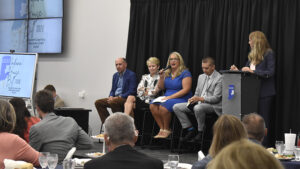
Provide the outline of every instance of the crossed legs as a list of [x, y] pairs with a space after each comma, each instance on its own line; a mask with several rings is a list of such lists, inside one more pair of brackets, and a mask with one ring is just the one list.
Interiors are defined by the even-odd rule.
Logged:
[[114, 97], [112, 101], [108, 101], [108, 98], [99, 99], [95, 101], [95, 106], [97, 110], [102, 123], [103, 124], [108, 116], [109, 116], [109, 112], [108, 112], [107, 108], [111, 108], [112, 112], [122, 112], [123, 110], [124, 104], [126, 100], [127, 99], [125, 99], [121, 97]]

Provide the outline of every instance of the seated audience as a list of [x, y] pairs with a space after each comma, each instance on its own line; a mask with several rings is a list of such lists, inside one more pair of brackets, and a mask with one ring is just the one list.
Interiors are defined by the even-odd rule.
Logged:
[[113, 76], [112, 87], [108, 98], [104, 98], [96, 100], [95, 102], [95, 106], [102, 122], [102, 125], [104, 123], [106, 118], [109, 116], [109, 111], [108, 113], [107, 108], [111, 108], [112, 112], [123, 112], [124, 107], [124, 103], [125, 103], [128, 96], [131, 95], [135, 96], [136, 94], [136, 74], [127, 68], [127, 63], [125, 58], [118, 58], [115, 60], [115, 64], [117, 71]]
[[133, 148], [137, 139], [137, 133], [135, 130], [134, 122], [133, 118], [129, 116], [122, 113], [115, 113], [107, 118], [104, 124], [104, 135], [105, 143], [107, 144], [109, 151], [108, 153], [96, 159], [91, 160], [84, 165], [84, 169], [92, 169], [96, 168], [107, 169], [163, 169], [163, 163], [159, 160], [148, 156], [144, 154], [137, 151]]
[[64, 101], [56, 94], [56, 90], [54, 86], [50, 84], [46, 86], [45, 86], [44, 90], [47, 90], [51, 92], [55, 101], [54, 108], [58, 108], [66, 106], [65, 105]]
[[[222, 75], [215, 70], [215, 66], [214, 59], [210, 57], [207, 57], [202, 60], [202, 66], [203, 74], [199, 75], [198, 80], [197, 87], [195, 91], [195, 95], [188, 100], [190, 106], [187, 106], [187, 103], [181, 103], [175, 104], [173, 108], [174, 112], [178, 118], [184, 131], [184, 136], [179, 140], [182, 141], [201, 142], [203, 130], [205, 122], [206, 114], [211, 113], [217, 113], [217, 115], [221, 115], [222, 111]], [[198, 126], [198, 131], [193, 127], [191, 122], [187, 114], [194, 114], [196, 118]]]
[[67, 153], [72, 147], [76, 147], [78, 149], [89, 149], [93, 147], [93, 141], [76, 122], [73, 118], [69, 117], [58, 116], [53, 112], [54, 108], [54, 101], [52, 97], [51, 93], [46, 90], [42, 90], [37, 92], [34, 99], [37, 111], [42, 120], [38, 123], [32, 126], [30, 130], [29, 141], [30, 145], [37, 150], [41, 152], [47, 152], [54, 153], [58, 154], [59, 161], [62, 161], [65, 157]]
[[[148, 68], [150, 74], [147, 74], [143, 75], [141, 80], [138, 85], [137, 90], [137, 97], [136, 97], [132, 95], [128, 96], [128, 97], [124, 106], [125, 108], [125, 113], [128, 114], [132, 115], [134, 114], [135, 119], [139, 119], [140, 114], [140, 109], [144, 107], [149, 107], [149, 103], [157, 96], [158, 92], [157, 83], [159, 79], [158, 70], [160, 66], [160, 62], [158, 58], [154, 57], [151, 57], [146, 61]], [[136, 109], [136, 114], [135, 114], [133, 113], [133, 109]], [[139, 125], [136, 126], [139, 127]]]
[[29, 133], [31, 126], [39, 122], [41, 120], [37, 117], [33, 117], [30, 113], [26, 107], [25, 102], [22, 98], [13, 98], [8, 101], [11, 103], [14, 108], [16, 115], [16, 125], [14, 130], [13, 133], [18, 135], [22, 138], [27, 142], [29, 142]]
[[280, 161], [275, 158], [274, 156], [261, 146], [251, 142], [246, 139], [241, 139], [243, 140], [236, 141], [225, 147], [208, 165], [208, 169], [283, 169], [283, 167], [280, 162]]
[[248, 139], [252, 141], [259, 144], [263, 144], [262, 143], [264, 139], [264, 137], [267, 133], [267, 130], [265, 126], [265, 122], [263, 118], [259, 115], [255, 113], [251, 113], [249, 114], [244, 116], [242, 121], [245, 127], [248, 134]]
[[24, 140], [17, 135], [12, 133], [16, 124], [16, 117], [15, 112], [13, 106], [9, 103], [3, 100], [0, 100], [0, 169], [4, 169], [4, 164], [3, 160], [5, 159], [20, 160], [25, 161], [31, 163], [35, 166], [39, 166], [39, 162], [38, 160], [39, 154], [40, 153], [35, 150]]
[[192, 169], [205, 169], [207, 165], [224, 147], [233, 142], [244, 138], [246, 139], [247, 138], [247, 134], [245, 129], [243, 125], [240, 120], [236, 117], [232, 115], [224, 114], [225, 115], [221, 115], [215, 123], [213, 127], [213, 139], [209, 150], [209, 154], [203, 159], [193, 164]]
[[191, 89], [192, 83], [192, 75], [185, 66], [182, 56], [177, 52], [172, 52], [169, 56], [167, 66], [168, 68], [170, 65], [170, 69], [164, 70], [159, 70], [160, 78], [158, 82], [158, 86], [159, 90], [165, 90], [165, 96], [162, 100], [164, 102], [155, 102], [150, 104], [150, 109], [154, 118], [158, 125], [160, 129], [159, 133], [153, 138], [167, 138], [171, 134], [170, 127], [170, 123], [172, 115], [171, 112], [173, 112], [173, 104], [187, 102], [192, 95]]

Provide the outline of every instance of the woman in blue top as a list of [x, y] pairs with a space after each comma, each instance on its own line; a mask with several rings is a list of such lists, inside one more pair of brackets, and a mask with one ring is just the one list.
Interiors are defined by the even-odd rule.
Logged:
[[169, 56], [167, 67], [171, 67], [165, 71], [160, 69], [159, 75], [160, 73], [160, 78], [158, 82], [158, 87], [161, 91], [165, 89], [165, 96], [162, 100], [162, 102], [151, 103], [150, 109], [155, 120], [160, 128], [159, 133], [153, 138], [167, 138], [171, 133], [169, 125], [172, 117], [171, 112], [173, 112], [173, 105], [177, 103], [187, 102], [188, 98], [192, 97], [191, 87], [192, 85], [192, 78], [191, 74], [187, 69], [184, 64], [182, 57], [178, 52], [172, 52]]

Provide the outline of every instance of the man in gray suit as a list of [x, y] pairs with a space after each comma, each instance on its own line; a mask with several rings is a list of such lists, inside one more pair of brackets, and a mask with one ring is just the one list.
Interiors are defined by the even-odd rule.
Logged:
[[35, 101], [36, 109], [39, 115], [42, 119], [40, 122], [32, 126], [30, 130], [29, 139], [29, 144], [35, 149], [40, 152], [48, 152], [58, 154], [59, 162], [61, 162], [65, 157], [67, 153], [72, 147], [76, 147], [78, 149], [88, 149], [93, 147], [93, 142], [90, 137], [86, 134], [73, 118], [67, 117], [58, 116], [53, 113], [54, 107], [54, 101], [52, 95], [48, 90], [42, 90], [37, 92], [35, 96]]
[[[202, 69], [204, 74], [199, 75], [198, 80], [197, 87], [195, 93], [195, 95], [188, 100], [188, 103], [179, 103], [174, 105], [173, 109], [181, 124], [185, 132], [186, 133], [184, 137], [180, 138], [180, 141], [184, 141], [199, 142], [202, 138], [203, 129], [205, 122], [205, 118], [206, 114], [211, 113], [217, 113], [219, 116], [222, 112], [222, 107], [221, 103], [222, 95], [222, 77], [220, 73], [215, 70], [215, 66], [214, 59], [210, 57], [207, 57], [202, 60]], [[198, 131], [193, 127], [191, 122], [186, 114], [194, 114], [196, 118], [198, 126]]]

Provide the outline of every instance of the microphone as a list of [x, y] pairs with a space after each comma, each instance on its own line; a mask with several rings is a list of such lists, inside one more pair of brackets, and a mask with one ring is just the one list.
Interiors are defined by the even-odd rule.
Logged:
[[148, 85], [148, 83], [145, 79], [144, 84], [145, 89]]
[[162, 70], [165, 71], [171, 68], [171, 66], [169, 64], [167, 67]]

